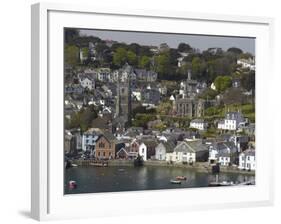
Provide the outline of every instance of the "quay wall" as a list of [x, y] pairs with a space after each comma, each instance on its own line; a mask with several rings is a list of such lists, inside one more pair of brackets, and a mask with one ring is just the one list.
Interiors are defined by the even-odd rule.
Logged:
[[[196, 162], [195, 164], [191, 165], [179, 163], [175, 163], [171, 164], [165, 161], [151, 160], [146, 160], [148, 161], [144, 161], [144, 166], [153, 166], [178, 167], [197, 171], [198, 172], [206, 173], [210, 173], [212, 172], [212, 168], [209, 164], [208, 162]], [[236, 167], [232, 167], [220, 166], [220, 172], [225, 173], [238, 173], [251, 175], [255, 175], [255, 171], [250, 171], [240, 170]], [[134, 164], [133, 160], [121, 160], [115, 159], [117, 160], [110, 160], [106, 161], [109, 167], [110, 166], [134, 166]], [[72, 162], [76, 164], [79, 166], [91, 166], [91, 163], [97, 162], [93, 160], [76, 160]]]

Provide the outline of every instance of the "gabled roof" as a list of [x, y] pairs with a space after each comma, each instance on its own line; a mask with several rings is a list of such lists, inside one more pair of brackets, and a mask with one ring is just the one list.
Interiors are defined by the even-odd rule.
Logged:
[[171, 141], [166, 141], [168, 142], [160, 142], [157, 146], [157, 147], [161, 145], [165, 148], [166, 152], [166, 153], [170, 153], [173, 152], [176, 145]]
[[174, 151], [177, 152], [182, 152], [191, 153], [195, 153], [195, 151], [192, 147], [187, 144], [187, 142], [183, 141], [181, 142], [175, 147]]
[[196, 140], [198, 141], [190, 141], [186, 142], [193, 150], [197, 152], [202, 151], [208, 151], [208, 146], [204, 144], [203, 144], [201, 140]]
[[98, 128], [92, 128], [88, 129], [88, 130], [84, 132], [84, 134], [93, 135], [93, 134], [96, 135], [101, 135], [102, 133], [102, 131]]
[[117, 154], [118, 156], [120, 152], [121, 153], [123, 150], [127, 156], [128, 154], [127, 150], [123, 147], [117, 152]]
[[101, 134], [97, 140], [98, 142], [99, 140], [99, 139], [103, 137], [107, 139], [107, 141], [111, 143], [114, 142], [115, 144], [116, 138], [113, 136], [115, 135], [113, 135], [109, 132], [106, 131], [102, 134]]
[[143, 143], [149, 148], [155, 148], [158, 144], [156, 140], [154, 139], [144, 139], [146, 140], [142, 139], [140, 140], [140, 144]]

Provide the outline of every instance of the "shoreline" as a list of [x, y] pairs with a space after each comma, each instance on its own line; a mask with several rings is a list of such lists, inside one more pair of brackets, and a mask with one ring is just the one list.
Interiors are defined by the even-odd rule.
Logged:
[[[193, 165], [179, 164], [169, 164], [165, 161], [147, 160], [149, 161], [144, 161], [144, 166], [154, 166], [169, 167], [173, 167], [184, 168], [189, 170], [193, 170], [197, 172], [204, 173], [212, 173], [212, 168], [209, 164], [208, 162], [197, 162]], [[235, 167], [228, 167], [220, 166], [220, 172], [223, 173], [237, 173], [245, 175], [255, 175], [255, 171], [251, 171], [241, 170]], [[133, 160], [108, 160], [107, 163], [109, 167], [120, 166], [120, 167], [125, 166], [129, 166], [133, 168], [134, 164]], [[73, 163], [83, 167], [88, 166], [94, 166], [90, 164], [94, 161], [90, 160], [74, 160]]]

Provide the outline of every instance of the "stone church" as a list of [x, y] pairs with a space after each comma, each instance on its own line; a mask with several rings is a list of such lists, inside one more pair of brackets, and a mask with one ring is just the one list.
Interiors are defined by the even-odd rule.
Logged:
[[198, 94], [199, 92], [198, 88], [197, 88], [199, 84], [196, 80], [192, 80], [191, 77], [191, 73], [189, 70], [187, 80], [186, 80], [180, 84], [180, 86], [179, 95], [177, 95], [175, 100], [173, 103], [174, 110], [177, 116], [186, 116], [189, 118], [200, 117], [204, 115], [204, 111], [210, 104], [210, 102], [203, 99], [198, 98]]

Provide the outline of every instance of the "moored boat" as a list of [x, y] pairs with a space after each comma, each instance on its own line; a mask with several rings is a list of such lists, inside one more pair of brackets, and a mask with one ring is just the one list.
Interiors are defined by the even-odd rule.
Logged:
[[181, 184], [181, 181], [179, 180], [172, 180], [174, 179], [170, 180], [170, 183], [175, 184]]
[[77, 186], [77, 185], [76, 181], [72, 180], [71, 179], [68, 183], [69, 188], [72, 189], [76, 188]]

